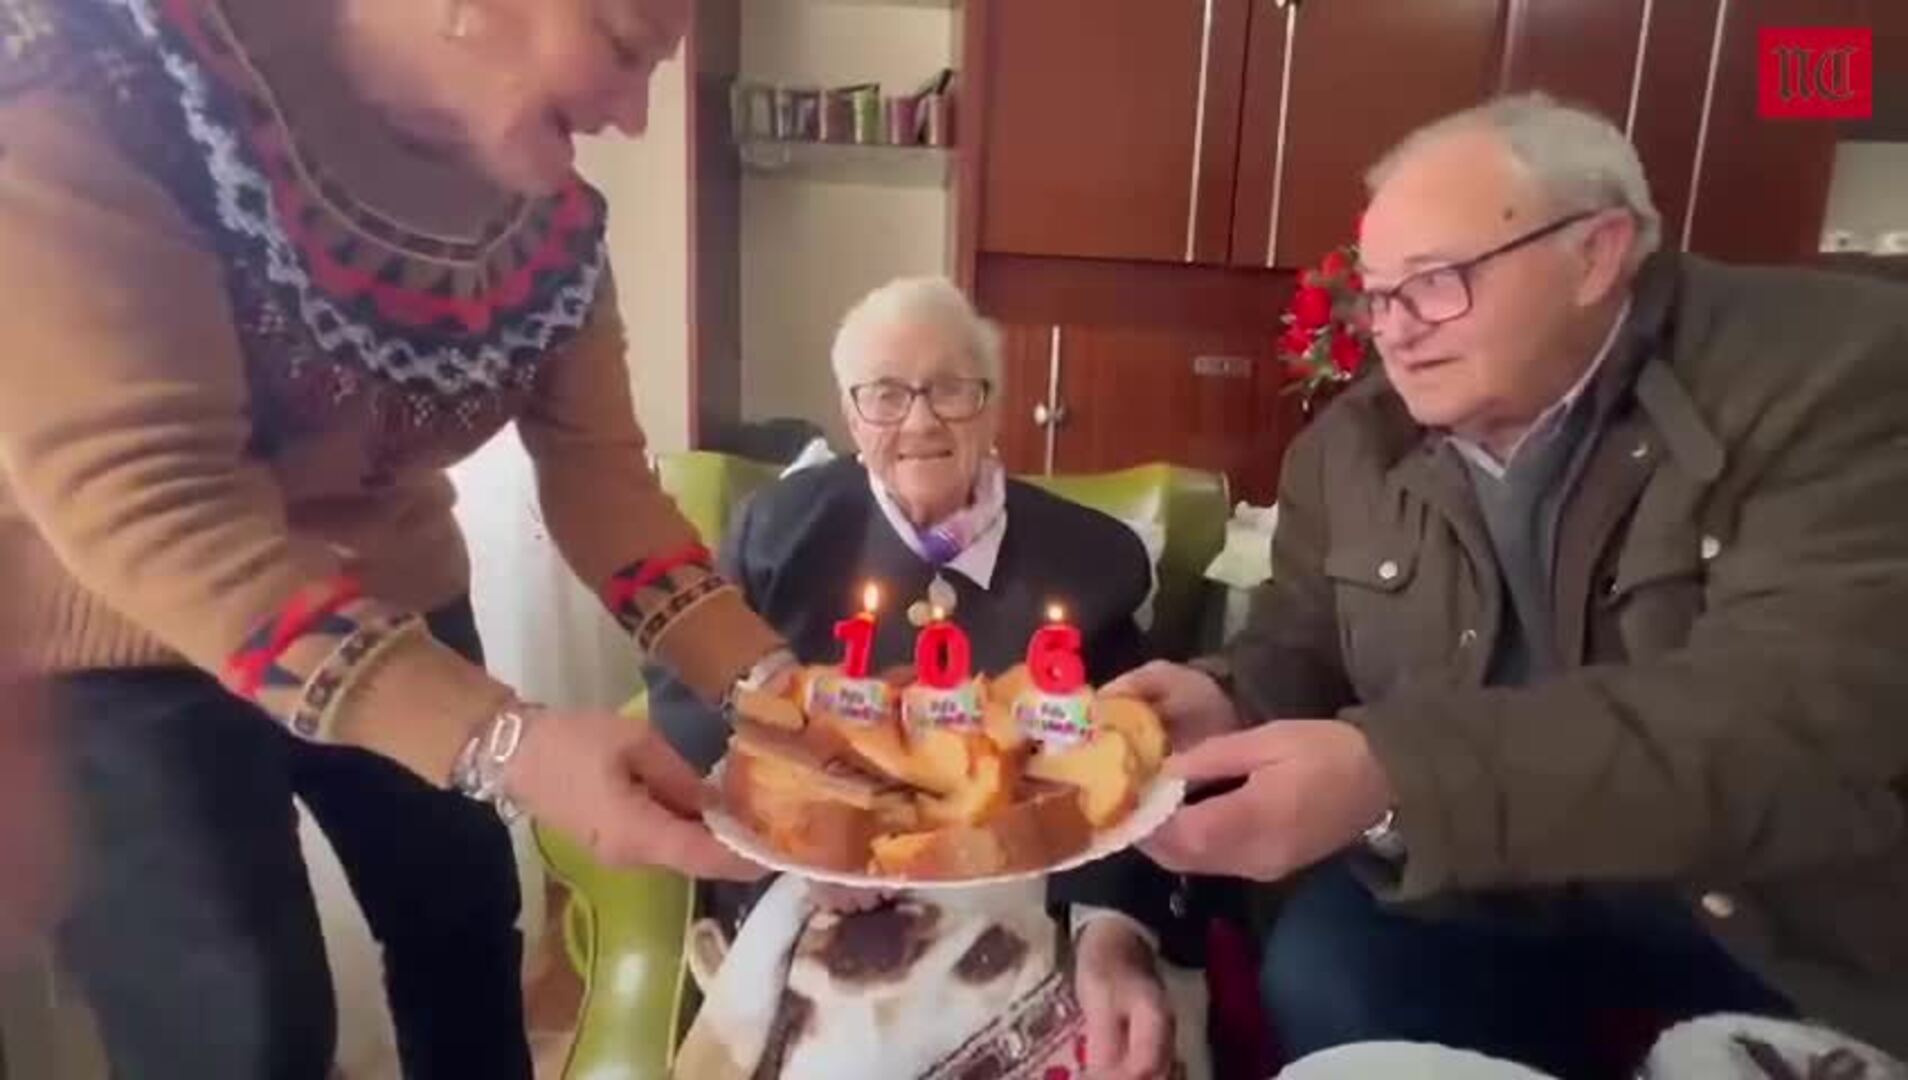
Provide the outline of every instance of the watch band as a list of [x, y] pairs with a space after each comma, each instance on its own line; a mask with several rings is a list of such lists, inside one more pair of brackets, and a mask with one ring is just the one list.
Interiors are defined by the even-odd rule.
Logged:
[[505, 707], [479, 729], [466, 744], [453, 771], [452, 783], [455, 790], [471, 799], [491, 805], [506, 824], [514, 822], [523, 811], [505, 795], [502, 786], [505, 771], [520, 748], [524, 734], [541, 710], [534, 706], [517, 703]]

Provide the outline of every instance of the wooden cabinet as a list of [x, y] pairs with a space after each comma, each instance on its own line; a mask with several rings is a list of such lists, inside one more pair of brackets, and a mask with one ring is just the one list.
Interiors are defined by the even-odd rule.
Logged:
[[1504, 52], [1505, 89], [1540, 89], [1595, 107], [1623, 127], [1639, 150], [1664, 227], [1663, 246], [1740, 262], [1793, 262], [1809, 260], [1818, 247], [1838, 139], [1846, 134], [1842, 124], [1767, 120], [1758, 115], [1758, 35], [1763, 27], [1872, 26], [1877, 32], [1878, 62], [1908, 16], [1898, 0], [1688, 0], [1672, 4], [1636, 0], [1510, 0]]
[[1288, 267], [1312, 265], [1331, 248], [1352, 240], [1357, 214], [1366, 202], [1363, 173], [1390, 147], [1415, 128], [1486, 97], [1497, 81], [1500, 0], [1255, 0], [1251, 16], [1231, 256], [1234, 265]]
[[1228, 236], [1237, 125], [1237, 85], [1243, 61], [1246, 0], [1008, 0], [989, 8], [982, 249], [1002, 253], [1172, 261], [1223, 260]]
[[988, 16], [981, 247], [986, 252], [1252, 266], [1298, 267], [1347, 239], [1363, 197], [1362, 172], [1388, 145], [1417, 125], [1477, 100], [1495, 84], [1500, 0], [1042, 0], [993, 4]]
[[1908, 4], [1900, 0], [965, 0], [963, 151], [968, 214], [957, 257], [981, 310], [1008, 325], [1009, 386], [1003, 450], [1018, 469], [1090, 470], [1161, 459], [1226, 471], [1242, 496], [1270, 499], [1284, 446], [1301, 421], [1270, 351], [1295, 272], [1352, 237], [1368, 167], [1410, 129], [1504, 91], [1536, 89], [1595, 108], [1624, 128], [1638, 148], [1664, 221], [1663, 247], [1741, 261], [1811, 261], [1821, 232], [1839, 124], [1766, 121], [1757, 116], [1757, 32], [1770, 25], [1871, 25], [1876, 28], [1879, 99], [1908, 101], [1908, 78], [1887, 82], [1908, 42]]
[[1138, 260], [1291, 269], [1308, 265], [1349, 237], [1366, 196], [1362, 173], [1389, 147], [1415, 127], [1504, 90], [1538, 89], [1597, 109], [1625, 128], [1639, 148], [1665, 221], [1665, 244], [1739, 261], [1795, 261], [1812, 253], [1825, 205], [1838, 124], [1767, 121], [1757, 115], [1757, 34], [1768, 25], [1882, 25], [1903, 18], [1900, 0], [1141, 0], [971, 0], [989, 6], [981, 70], [986, 81], [978, 250], [987, 253]]
[[1300, 426], [1297, 400], [1284, 392], [1285, 384], [1265, 335], [1218, 331], [1184, 331], [1080, 325], [1015, 325], [1004, 328], [1006, 393], [1000, 447], [1004, 459], [1015, 472], [1081, 472], [1165, 461], [1226, 473], [1236, 496], [1263, 503], [1274, 499], [1285, 444]]

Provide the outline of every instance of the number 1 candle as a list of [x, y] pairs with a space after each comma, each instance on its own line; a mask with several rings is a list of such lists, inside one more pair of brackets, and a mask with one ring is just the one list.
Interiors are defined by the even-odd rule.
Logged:
[[845, 646], [840, 674], [823, 674], [810, 681], [807, 708], [811, 714], [832, 713], [850, 722], [866, 725], [876, 724], [892, 714], [893, 700], [887, 683], [870, 676], [880, 592], [878, 586], [869, 582], [863, 589], [863, 611], [836, 623], [833, 635]]
[[843, 674], [848, 678], [859, 679], [867, 678], [870, 670], [876, 622], [875, 613], [879, 605], [880, 592], [878, 586], [869, 582], [863, 589], [863, 610], [854, 616], [837, 622], [834, 628], [834, 637], [843, 644], [845, 649], [842, 665]]

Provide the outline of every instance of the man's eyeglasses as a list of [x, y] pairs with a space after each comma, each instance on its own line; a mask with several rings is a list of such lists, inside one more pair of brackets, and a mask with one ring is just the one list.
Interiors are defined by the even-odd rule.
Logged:
[[1453, 321], [1469, 313], [1473, 304], [1472, 276], [1479, 267], [1491, 260], [1536, 243], [1602, 211], [1581, 211], [1548, 223], [1468, 259], [1423, 270], [1406, 277], [1390, 288], [1363, 290], [1356, 299], [1356, 316], [1365, 326], [1387, 314], [1393, 303], [1400, 305], [1415, 321], [1433, 325]]
[[849, 395], [856, 411], [865, 422], [889, 427], [904, 422], [916, 398], [923, 399], [932, 415], [943, 422], [955, 423], [973, 419], [985, 408], [991, 393], [991, 382], [982, 378], [945, 377], [914, 385], [891, 379], [881, 379], [849, 387]]

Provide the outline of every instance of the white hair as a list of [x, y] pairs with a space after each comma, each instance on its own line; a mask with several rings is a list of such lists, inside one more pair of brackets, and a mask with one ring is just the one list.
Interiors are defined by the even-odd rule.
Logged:
[[875, 329], [903, 323], [927, 324], [938, 328], [960, 344], [969, 355], [978, 374], [998, 387], [1001, 379], [1001, 334], [995, 323], [980, 316], [960, 289], [944, 277], [897, 278], [871, 291], [850, 309], [838, 327], [831, 351], [831, 360], [837, 384], [845, 389], [857, 379], [865, 337]]
[[1375, 194], [1404, 161], [1423, 149], [1455, 134], [1485, 131], [1500, 138], [1515, 161], [1563, 211], [1618, 209], [1629, 210], [1638, 228], [1632, 257], [1639, 261], [1661, 245], [1661, 217], [1654, 204], [1646, 175], [1634, 146], [1616, 125], [1593, 111], [1564, 104], [1539, 91], [1498, 98], [1430, 123], [1405, 137], [1366, 173], [1367, 190]]

